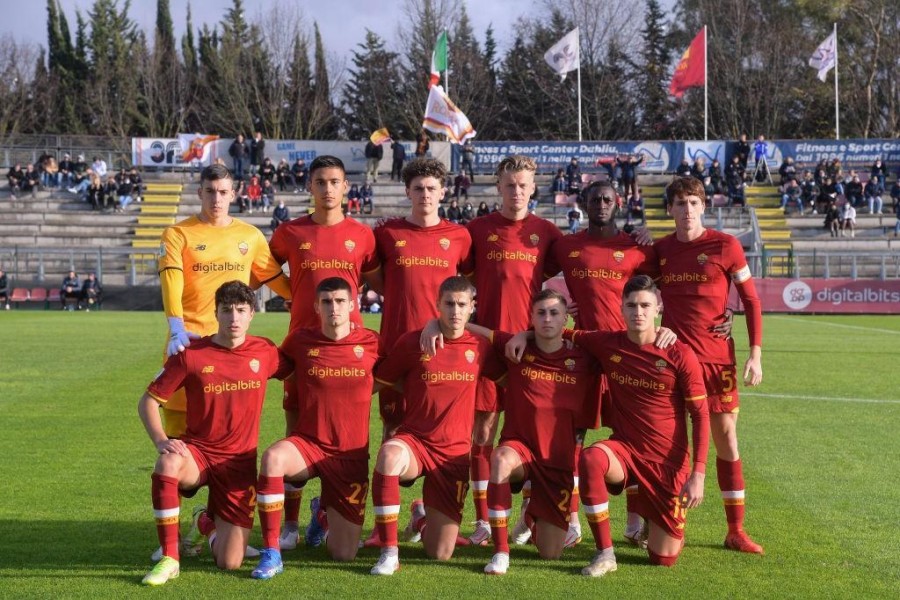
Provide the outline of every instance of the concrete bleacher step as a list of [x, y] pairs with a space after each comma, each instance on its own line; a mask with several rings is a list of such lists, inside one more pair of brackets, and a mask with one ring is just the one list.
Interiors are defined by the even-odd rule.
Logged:
[[141, 204], [140, 211], [141, 215], [177, 215], [179, 212], [179, 207], [176, 205], [163, 205]]
[[181, 201], [181, 195], [165, 194], [147, 194], [143, 196], [143, 204], [179, 204]]
[[141, 226], [150, 226], [165, 227], [174, 224], [177, 219], [173, 216], [167, 216], [145, 215], [138, 215], [137, 224]]
[[[179, 183], [167, 183], [154, 181], [145, 183], [145, 190], [147, 194], [166, 193], [170, 193], [181, 194], [181, 193], [185, 186]], [[195, 188], [196, 190], [196, 186], [191, 186]]]

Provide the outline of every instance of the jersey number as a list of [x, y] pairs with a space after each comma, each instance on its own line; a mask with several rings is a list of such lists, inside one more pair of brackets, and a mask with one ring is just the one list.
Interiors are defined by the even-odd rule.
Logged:
[[468, 481], [456, 481], [457, 489], [456, 500], [458, 505], [463, 505], [467, 494], [469, 489], [469, 485]]
[[352, 483], [350, 484], [353, 491], [347, 499], [350, 504], [365, 504], [366, 502], [368, 490], [368, 481], [363, 483]]
[[727, 393], [731, 392], [735, 389], [736, 385], [735, 376], [735, 372], [730, 369], [726, 369], [722, 371], [721, 370], [720, 374], [722, 385], [722, 392]]
[[566, 489], [561, 489], [560, 492], [562, 499], [557, 505], [558, 509], [562, 512], [566, 513], [569, 512], [571, 496], [571, 491]]
[[257, 494], [255, 486], [249, 486], [248, 491], [250, 494], [249, 506], [254, 508], [257, 504]]

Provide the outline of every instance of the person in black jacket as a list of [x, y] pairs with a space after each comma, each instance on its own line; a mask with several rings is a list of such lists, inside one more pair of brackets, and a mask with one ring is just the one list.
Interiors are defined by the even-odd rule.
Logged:
[[637, 167], [644, 161], [644, 154], [637, 155], [633, 154], [621, 154], [616, 157], [616, 162], [620, 169], [621, 175], [621, 180], [624, 190], [625, 197], [633, 196], [638, 193], [637, 174]]
[[392, 160], [391, 181], [393, 181], [396, 173], [397, 181], [401, 181], [401, 175], [404, 162], [406, 158], [406, 153], [404, 145], [399, 141], [393, 141], [391, 145], [392, 153]]
[[301, 189], [305, 189], [307, 180], [307, 168], [305, 162], [302, 158], [298, 158], [291, 168], [295, 186], [294, 193], [297, 193]]
[[713, 160], [709, 167], [709, 173], [710, 183], [712, 186], [715, 194], [722, 193], [722, 189], [723, 175], [721, 165], [717, 159], [713, 159]]
[[265, 160], [265, 140], [264, 140], [261, 132], [257, 131], [254, 137], [250, 142], [249, 155], [250, 153], [250, 174], [254, 175], [258, 173]]
[[242, 179], [244, 175], [244, 171], [243, 169], [245, 160], [247, 160], [249, 153], [249, 149], [242, 134], [238, 134], [237, 136], [230, 146], [228, 151], [233, 160], [233, 174], [236, 179]]
[[87, 278], [83, 283], [81, 290], [80, 301], [78, 306], [79, 310], [83, 308], [88, 312], [96, 304], [98, 306], [102, 298], [102, 288], [94, 272], [88, 274]]
[[72, 301], [72, 308], [76, 306], [80, 297], [81, 289], [81, 281], [75, 271], [70, 271], [66, 277], [64, 277], [60, 290], [61, 309], [67, 309], [67, 301]]
[[371, 174], [371, 182], [377, 182], [377, 178], [378, 170], [384, 151], [381, 144], [376, 144], [369, 140], [364, 149], [364, 155], [366, 159], [366, 182], [369, 182]]
[[742, 168], [742, 172], [746, 172], [750, 151], [750, 146], [747, 140], [747, 134], [741, 134], [737, 143], [736, 144], [735, 156], [737, 157]]
[[10, 310], [9, 298], [9, 294], [10, 294], [8, 278], [6, 273], [0, 268], [0, 302], [2, 302], [5, 310]]

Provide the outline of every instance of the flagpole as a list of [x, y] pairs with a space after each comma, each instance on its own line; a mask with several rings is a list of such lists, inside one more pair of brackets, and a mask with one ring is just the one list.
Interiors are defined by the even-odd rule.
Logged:
[[837, 30], [837, 25], [835, 21], [833, 32], [835, 48], [834, 80], [835, 90], [835, 112], [836, 134], [836, 140], [840, 140], [839, 117], [839, 95], [838, 72], [838, 53]]
[[581, 72], [580, 65], [581, 61], [580, 52], [580, 28], [576, 28], [578, 32], [576, 36], [577, 40], [578, 63], [577, 74], [578, 98], [578, 137], [580, 143], [582, 140], [582, 110], [581, 87]]
[[703, 29], [704, 33], [704, 140], [708, 142], [708, 49], [707, 26], [705, 24]]

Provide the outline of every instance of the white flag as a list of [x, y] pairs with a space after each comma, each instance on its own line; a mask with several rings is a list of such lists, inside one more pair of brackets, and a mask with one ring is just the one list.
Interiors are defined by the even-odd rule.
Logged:
[[475, 137], [476, 133], [465, 114], [451, 101], [440, 85], [434, 85], [430, 88], [422, 127], [433, 132], [445, 134], [452, 142], [462, 145], [469, 137]]
[[828, 71], [835, 66], [837, 57], [836, 38], [836, 34], [833, 33], [820, 44], [812, 55], [809, 60], [809, 66], [818, 70], [818, 77], [823, 83], [826, 79]]
[[544, 57], [549, 66], [561, 76], [561, 80], [565, 79], [567, 73], [578, 68], [580, 63], [579, 30], [576, 26], [576, 28], [564, 36], [545, 53]]

